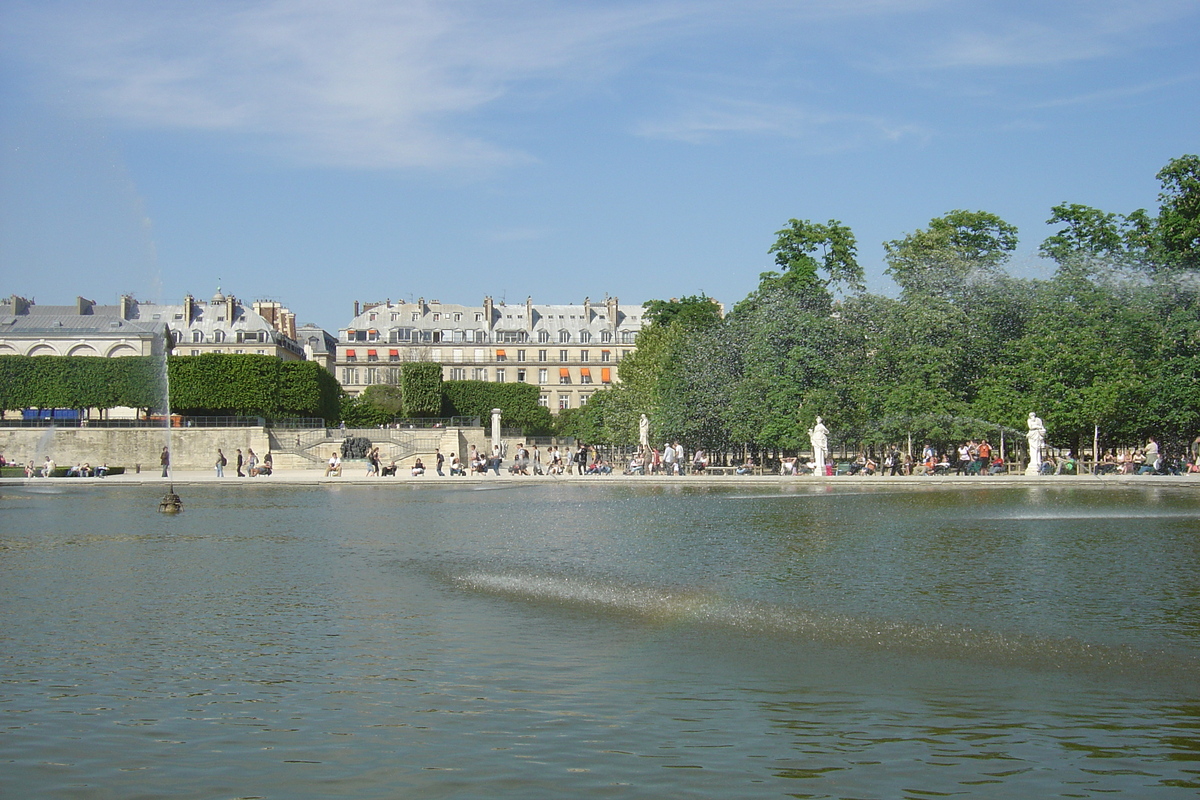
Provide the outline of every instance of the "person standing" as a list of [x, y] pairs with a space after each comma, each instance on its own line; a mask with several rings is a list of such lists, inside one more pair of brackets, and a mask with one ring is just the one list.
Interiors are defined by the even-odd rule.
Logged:
[[236, 477], [245, 477], [243, 470], [244, 458], [242, 450], [239, 447], [236, 451]]
[[168, 473], [170, 462], [170, 456], [168, 447], [164, 445], [160, 455], [160, 462], [162, 469], [162, 473], [161, 477], [165, 478], [168, 477]]
[[246, 460], [247, 472], [250, 477], [256, 477], [257, 475], [258, 458], [252, 448], [248, 448], [247, 451], [247, 462]]
[[435, 452], [436, 460], [436, 464], [435, 466], [437, 474], [444, 477], [443, 467], [445, 459], [444, 455], [440, 453], [440, 449], [436, 449]]
[[675, 460], [676, 456], [674, 447], [668, 442], [663, 446], [662, 457], [665, 474], [669, 476], [674, 475]]
[[685, 450], [681, 443], [677, 441], [675, 443], [676, 465], [681, 476], [686, 474]]
[[223, 470], [228, 461], [219, 447], [215, 464], [216, 478], [223, 478]]

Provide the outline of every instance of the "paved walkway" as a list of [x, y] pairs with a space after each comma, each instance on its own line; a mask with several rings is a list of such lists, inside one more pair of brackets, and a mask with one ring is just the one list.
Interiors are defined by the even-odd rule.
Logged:
[[625, 476], [616, 474], [601, 476], [552, 476], [470, 475], [463, 477], [442, 477], [432, 472], [415, 478], [406, 472], [395, 477], [365, 477], [361, 471], [346, 472], [340, 477], [324, 477], [323, 467], [309, 470], [279, 470], [270, 476], [237, 478], [228, 468], [225, 478], [217, 478], [213, 471], [177, 471], [165, 480], [158, 471], [146, 471], [102, 478], [0, 478], [0, 487], [18, 485], [168, 485], [225, 484], [239, 486], [283, 484], [292, 485], [400, 485], [457, 486], [486, 483], [499, 484], [531, 484], [561, 482], [583, 485], [589, 484], [750, 486], [763, 487], [828, 485], [833, 486], [912, 486], [1117, 485], [1143, 484], [1200, 486], [1200, 475], [1164, 476], [1028, 476], [1020, 475], [986, 476], [913, 476], [909, 477], [857, 476], [820, 477], [767, 475], [763, 476], [712, 475], [694, 476]]

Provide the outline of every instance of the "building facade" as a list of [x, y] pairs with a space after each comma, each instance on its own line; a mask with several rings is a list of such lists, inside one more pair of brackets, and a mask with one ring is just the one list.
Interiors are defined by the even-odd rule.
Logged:
[[617, 382], [617, 363], [635, 349], [635, 340], [644, 323], [641, 305], [623, 309], [615, 296], [594, 305], [588, 298], [580, 305], [535, 305], [530, 297], [521, 305], [498, 304], [486, 296], [481, 306], [446, 304], [436, 300], [411, 302], [355, 304], [353, 320], [338, 332], [334, 375], [346, 390], [356, 395], [374, 383], [399, 383], [401, 364], [410, 360], [442, 363], [443, 379], [528, 383], [539, 387], [541, 404], [555, 412], [584, 405], [595, 391]]
[[104, 356], [151, 355], [162, 351], [164, 334], [170, 336], [173, 355], [199, 355], [210, 352], [270, 355], [286, 360], [304, 360], [305, 349], [296, 339], [295, 315], [275, 301], [258, 301], [248, 308], [233, 295], [226, 296], [219, 290], [208, 303], [187, 295], [179, 305], [141, 302], [123, 295], [117, 305], [104, 306], [80, 297], [73, 306], [43, 306], [15, 295], [0, 301], [0, 354]]
[[0, 355], [41, 355], [102, 357], [147, 356], [162, 353], [168, 329], [163, 315], [142, 317], [137, 311], [137, 303], [130, 298], [122, 297], [119, 305], [103, 306], [79, 296], [74, 305], [44, 306], [19, 296], [13, 295], [0, 301]]

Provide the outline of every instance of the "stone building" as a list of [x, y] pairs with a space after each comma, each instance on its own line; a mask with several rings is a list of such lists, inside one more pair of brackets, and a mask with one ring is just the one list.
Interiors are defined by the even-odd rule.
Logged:
[[110, 357], [155, 355], [162, 352], [168, 323], [162, 314], [140, 315], [137, 303], [128, 297], [122, 297], [118, 305], [104, 306], [78, 296], [74, 305], [39, 305], [25, 298], [14, 295], [0, 301], [0, 355], [45, 355]]
[[528, 383], [540, 387], [540, 403], [554, 411], [582, 406], [595, 391], [617, 382], [617, 363], [634, 349], [636, 336], [644, 323], [642, 306], [621, 307], [615, 296], [594, 304], [588, 298], [580, 305], [541, 305], [528, 298], [523, 304], [507, 305], [485, 297], [481, 306], [445, 304], [437, 300], [411, 302], [355, 303], [353, 320], [337, 334], [335, 374], [345, 390], [356, 394], [375, 383], [399, 383], [400, 365], [407, 361], [441, 362], [444, 380], [473, 380]]
[[130, 296], [122, 296], [117, 305], [105, 306], [80, 297], [72, 306], [44, 306], [15, 295], [0, 301], [0, 354], [113, 356], [146, 355], [161, 352], [164, 330], [169, 332], [173, 346], [172, 355], [199, 355], [210, 352], [272, 355], [285, 360], [304, 360], [305, 349], [298, 340], [294, 314], [276, 301], [257, 301], [248, 308], [233, 295], [226, 296], [219, 291], [207, 302], [186, 295], [180, 305], [139, 302]]

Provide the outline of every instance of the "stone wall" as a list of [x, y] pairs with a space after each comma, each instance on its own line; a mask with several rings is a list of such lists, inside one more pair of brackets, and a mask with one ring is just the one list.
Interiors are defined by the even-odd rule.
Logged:
[[[9, 461], [22, 464], [31, 460], [39, 466], [48, 454], [61, 467], [77, 463], [104, 464], [125, 467], [129, 472], [159, 470], [159, 455], [167, 439], [167, 430], [156, 428], [0, 428], [0, 453]], [[245, 453], [252, 448], [260, 459], [272, 448], [268, 430], [262, 427], [237, 428], [171, 428], [169, 443], [173, 468], [183, 470], [213, 470], [218, 448], [222, 449], [229, 462], [226, 474], [233, 475], [237, 447]], [[473, 443], [483, 452], [490, 452], [490, 445], [483, 428], [453, 428], [442, 430], [439, 446], [448, 463], [451, 452], [463, 457]], [[272, 456], [277, 469], [323, 469], [323, 461], [339, 444], [335, 442], [316, 447], [313, 453], [323, 460], [319, 463], [287, 452], [273, 451]], [[399, 466], [408, 468], [418, 455], [430, 469], [434, 464], [434, 452], [418, 452], [400, 461]]]
[[[10, 461], [22, 463], [32, 460], [39, 465], [48, 454], [58, 465], [70, 466], [77, 462], [95, 465], [106, 463], [110, 466], [122, 466], [133, 473], [140, 463], [142, 471], [158, 471], [161, 448], [168, 442], [166, 429], [144, 428], [72, 428], [0, 428], [0, 454]], [[172, 466], [183, 470], [213, 469], [218, 447], [224, 451], [232, 469], [237, 448], [253, 448], [260, 457], [268, 451], [268, 440], [266, 429], [259, 427], [240, 428], [172, 428], [169, 435]]]

